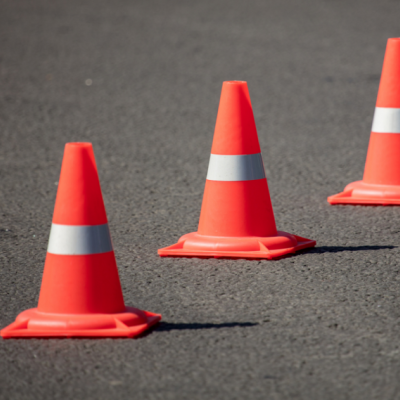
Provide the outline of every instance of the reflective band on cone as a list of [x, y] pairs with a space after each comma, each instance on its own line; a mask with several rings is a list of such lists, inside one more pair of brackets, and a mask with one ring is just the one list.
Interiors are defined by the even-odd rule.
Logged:
[[105, 253], [113, 250], [108, 224], [89, 226], [81, 226], [61, 225], [52, 223], [48, 247], [47, 251], [52, 254], [65, 255], [83, 255]]
[[210, 159], [207, 177], [208, 180], [221, 181], [243, 181], [263, 179], [266, 178], [261, 153], [256, 154], [244, 155], [221, 155], [211, 154]]
[[198, 231], [182, 236], [176, 244], [159, 250], [158, 254], [162, 256], [184, 256], [246, 258], [276, 258], [309, 247], [315, 246], [315, 241], [290, 234], [285, 232], [277, 231], [255, 123], [246, 82], [232, 81], [223, 84], [206, 182], [199, 222]]
[[376, 107], [375, 110], [372, 127], [372, 132], [381, 133], [389, 133], [400, 134], [400, 109], [396, 108], [390, 108]]

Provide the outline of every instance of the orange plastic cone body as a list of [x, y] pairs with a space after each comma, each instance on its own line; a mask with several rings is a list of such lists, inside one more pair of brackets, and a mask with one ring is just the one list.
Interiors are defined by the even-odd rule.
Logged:
[[364, 172], [363, 180], [354, 182], [347, 185], [342, 193], [328, 197], [328, 203], [334, 204], [394, 205], [400, 205], [400, 38], [388, 39], [385, 57], [383, 65], [374, 118]]
[[309, 247], [314, 247], [317, 242], [284, 232], [277, 231], [260, 149], [247, 83], [238, 81], [228, 81], [223, 84], [215, 130], [208, 173], [205, 188], [198, 230], [199, 231], [182, 236], [176, 244], [159, 250], [159, 256], [179, 256], [249, 258], [264, 258], [271, 259]]
[[21, 337], [74, 337], [78, 336], [97, 337], [132, 337], [138, 335], [161, 320], [160, 315], [125, 306], [114, 253], [112, 246], [92, 145], [88, 143], [67, 143], [65, 149], [52, 224], [38, 307], [24, 311], [17, 317], [16, 321], [1, 331], [2, 338]]

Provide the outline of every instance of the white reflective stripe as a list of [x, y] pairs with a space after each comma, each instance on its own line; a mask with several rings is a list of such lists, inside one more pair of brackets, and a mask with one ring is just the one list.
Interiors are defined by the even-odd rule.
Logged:
[[375, 110], [372, 126], [372, 132], [383, 133], [400, 133], [400, 108], [390, 108], [376, 107]]
[[265, 178], [265, 172], [261, 153], [245, 155], [221, 155], [211, 154], [207, 177], [208, 180], [221, 181], [242, 181], [262, 179]]
[[103, 253], [108, 252], [113, 250], [108, 224], [89, 226], [79, 226], [61, 225], [53, 223], [51, 228], [49, 242], [47, 251], [52, 254], [65, 255], [82, 255]]

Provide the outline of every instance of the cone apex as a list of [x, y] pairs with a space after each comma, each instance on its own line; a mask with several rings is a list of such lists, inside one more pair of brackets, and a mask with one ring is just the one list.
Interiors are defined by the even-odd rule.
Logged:
[[378, 93], [376, 106], [381, 107], [400, 108], [400, 38], [388, 38], [385, 56], [383, 64], [380, 84]]
[[101, 191], [93, 149], [91, 143], [67, 143], [65, 146], [64, 156], [62, 164], [55, 207], [53, 217], [53, 223], [65, 225], [98, 225], [107, 223], [107, 219]]
[[90, 148], [92, 148], [92, 143], [88, 142], [68, 142], [70, 143], [66, 143], [65, 148], [70, 147]]
[[261, 153], [257, 133], [247, 82], [243, 81], [224, 81], [222, 87], [220, 101], [211, 153], [223, 155], [241, 155]]
[[230, 81], [225, 81], [224, 80], [223, 85], [241, 85], [246, 86], [247, 89], [247, 82], [245, 81], [236, 80], [232, 80]]

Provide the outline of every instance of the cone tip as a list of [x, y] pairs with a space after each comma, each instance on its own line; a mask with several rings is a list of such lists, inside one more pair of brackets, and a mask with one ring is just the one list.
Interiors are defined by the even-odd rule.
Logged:
[[387, 46], [389, 47], [396, 46], [396, 49], [397, 47], [400, 43], [400, 38], [389, 38], [387, 41]]
[[225, 81], [224, 80], [223, 85], [232, 85], [243, 86], [247, 86], [247, 82], [245, 81], [233, 80], [231, 81]]
[[71, 143], [66, 143], [64, 152], [57, 194], [53, 217], [53, 223], [63, 225], [99, 225], [107, 223], [107, 219], [104, 206], [92, 144], [83, 142], [73, 142]]
[[65, 147], [71, 147], [86, 148], [90, 148], [92, 147], [92, 143], [88, 142], [68, 142], [70, 143], [66, 143]]
[[399, 72], [400, 64], [400, 38], [389, 38], [387, 42], [385, 55], [383, 63], [381, 78], [377, 98], [376, 107], [391, 108], [400, 108], [400, 76]]

